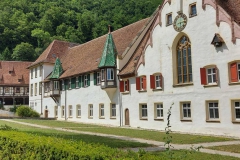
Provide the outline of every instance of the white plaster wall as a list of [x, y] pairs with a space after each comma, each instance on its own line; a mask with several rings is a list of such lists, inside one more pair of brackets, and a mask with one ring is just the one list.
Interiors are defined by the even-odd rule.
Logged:
[[[39, 82], [43, 81], [52, 71], [54, 66], [53, 64], [43, 64], [42, 75], [43, 76], [39, 76], [40, 74], [40, 66], [35, 66], [36, 67], [32, 68], [33, 70], [33, 77], [31, 80], [31, 69], [29, 69], [29, 75], [30, 73], [29, 79], [30, 77], [29, 90], [29, 107], [32, 101], [34, 104], [34, 105], [33, 109], [37, 111], [39, 114], [44, 113], [44, 109], [46, 105], [44, 105], [44, 102], [42, 107], [42, 99], [44, 95], [43, 92], [44, 92], [44, 88], [42, 88], [42, 95], [39, 94]], [[37, 83], [37, 96], [35, 96], [35, 83]], [[31, 84], [33, 84], [33, 96], [31, 96]], [[37, 77], [35, 77], [35, 68], [37, 67]]]
[[[180, 34], [174, 30], [172, 25], [166, 27], [165, 20], [166, 14], [172, 12], [173, 16], [173, 21], [177, 14], [176, 11], [176, 0], [172, 0], [172, 5], [166, 4], [162, 12], [162, 26], [157, 25], [153, 32], [153, 47], [148, 46], [145, 52], [145, 66], [141, 65], [138, 70], [138, 76], [145, 75], [147, 76], [147, 92], [138, 92], [136, 89], [135, 78], [130, 78], [130, 94], [122, 94], [123, 104], [123, 111], [128, 107], [130, 114], [130, 126], [135, 127], [164, 130], [168, 121], [166, 120], [168, 108], [174, 103], [172, 110], [171, 122], [172, 130], [185, 132], [235, 136], [239, 136], [240, 130], [239, 124], [232, 124], [231, 105], [231, 99], [240, 99], [239, 93], [240, 89], [240, 85], [229, 85], [228, 70], [228, 62], [235, 60], [240, 60], [240, 53], [239, 55], [240, 46], [239, 39], [234, 45], [231, 40], [231, 30], [229, 25], [221, 21], [219, 28], [216, 24], [216, 10], [207, 4], [206, 10], [202, 10], [202, 0], [197, 0], [197, 16], [188, 19], [187, 27], [182, 32], [188, 36], [191, 42], [192, 56], [193, 85], [181, 87], [173, 87], [173, 65], [172, 54], [175, 47], [172, 42], [179, 40], [175, 38]], [[219, 72], [220, 84], [218, 87], [213, 87], [205, 88], [201, 85], [200, 76], [200, 68], [214, 63], [218, 68]], [[218, 100], [219, 104], [220, 123], [206, 122], [205, 100]], [[164, 87], [163, 91], [152, 91], [150, 88], [150, 75], [157, 72], [161, 72], [164, 78]], [[192, 122], [186, 122], [180, 121], [180, 101], [191, 101]], [[164, 109], [164, 121], [158, 121], [154, 120], [154, 103], [162, 101]], [[146, 103], [148, 107], [148, 120], [139, 120], [139, 103]], [[211, 43], [215, 33], [219, 33], [226, 43], [221, 47], [216, 49]], [[196, 1], [190, 0], [183, 0], [183, 13], [189, 17], [188, 5]]]
[[[72, 90], [61, 91], [61, 100], [59, 105], [58, 106], [58, 119], [64, 120], [65, 118], [61, 114], [62, 110], [62, 106], [66, 106], [66, 118], [69, 121], [74, 121], [90, 123], [107, 124], [119, 126], [120, 124], [119, 118], [120, 114], [119, 109], [118, 93], [117, 89], [113, 89], [113, 93], [112, 91], [110, 98], [109, 96], [105, 90], [101, 89], [101, 86], [95, 86], [93, 80], [93, 73], [91, 73], [90, 76], [90, 86], [85, 88], [71, 89]], [[110, 116], [110, 104], [112, 103], [116, 104], [116, 119], [112, 119]], [[104, 104], [104, 110], [105, 114], [104, 118], [100, 118], [99, 113], [99, 106], [100, 104]], [[93, 117], [92, 119], [88, 117], [89, 113], [88, 112], [88, 106], [89, 104], [93, 104]], [[81, 118], [77, 118], [76, 105], [80, 105], [81, 107]], [[69, 118], [69, 105], [72, 105], [73, 109], [73, 116]], [[65, 100], [65, 94], [66, 96], [66, 103]]]

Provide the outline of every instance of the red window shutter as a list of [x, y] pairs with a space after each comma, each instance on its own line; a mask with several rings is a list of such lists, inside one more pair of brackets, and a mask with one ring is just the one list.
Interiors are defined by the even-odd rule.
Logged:
[[155, 89], [155, 76], [154, 75], [150, 75], [150, 87], [151, 89]]
[[163, 78], [161, 73], [160, 76], [160, 87], [163, 88]]
[[126, 83], [126, 91], [129, 91], [129, 80], [127, 80]]
[[136, 77], [136, 90], [140, 90], [140, 77]]
[[144, 76], [142, 77], [143, 83], [143, 90], [146, 90], [146, 76]]
[[120, 87], [119, 85], [120, 89], [120, 92], [124, 92], [124, 81], [120, 81]]
[[200, 68], [201, 84], [203, 85], [207, 85], [206, 73], [206, 69], [204, 68]]
[[237, 68], [237, 63], [232, 63], [230, 66], [231, 78], [231, 82], [237, 82], [238, 81]]

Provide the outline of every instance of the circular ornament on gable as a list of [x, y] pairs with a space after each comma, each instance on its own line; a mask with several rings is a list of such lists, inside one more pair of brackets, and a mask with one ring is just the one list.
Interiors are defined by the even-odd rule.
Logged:
[[187, 16], [185, 14], [181, 13], [179, 13], [175, 18], [173, 24], [174, 29], [178, 32], [180, 32], [186, 27], [187, 23]]

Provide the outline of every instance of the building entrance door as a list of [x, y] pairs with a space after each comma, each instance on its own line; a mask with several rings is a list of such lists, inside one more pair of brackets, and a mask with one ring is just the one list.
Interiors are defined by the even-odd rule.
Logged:
[[129, 120], [129, 109], [125, 109], [125, 125], [130, 125]]

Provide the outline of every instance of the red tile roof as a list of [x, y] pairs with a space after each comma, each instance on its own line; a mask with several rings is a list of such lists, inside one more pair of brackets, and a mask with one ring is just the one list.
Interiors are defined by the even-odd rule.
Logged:
[[217, 3], [232, 17], [234, 21], [236, 21], [240, 26], [240, 0], [217, 0]]
[[[16, 86], [27, 86], [29, 83], [29, 71], [27, 68], [32, 62], [13, 61], [12, 61], [0, 61], [0, 77], [1, 81], [0, 82], [0, 86], [7, 85]], [[22, 78], [21, 82], [18, 82], [19, 77], [20, 78]], [[11, 73], [10, 75], [9, 71], [13, 71], [12, 75]], [[1, 78], [2, 76], [2, 80]]]
[[[63, 58], [61, 60], [64, 72], [61, 76], [60, 78], [64, 78], [84, 73], [93, 71], [98, 69], [98, 65], [101, 58], [104, 46], [104, 44], [106, 40], [106, 35], [105, 35], [81, 45], [77, 46], [74, 47], [69, 50], [67, 55]], [[120, 55], [125, 51], [127, 47], [131, 45], [131, 43], [133, 40], [138, 34], [142, 29], [148, 20], [149, 19], [144, 19], [128, 26], [127, 26], [113, 32], [112, 33], [113, 38], [117, 49], [117, 53]]]
[[56, 57], [59, 57], [60, 59], [67, 53], [68, 49], [77, 45], [80, 45], [76, 43], [65, 42], [65, 41], [54, 40], [47, 48], [38, 58], [36, 61], [31, 64], [28, 68], [43, 62], [48, 63], [55, 63]]

